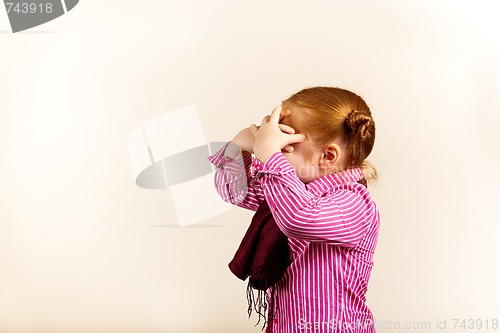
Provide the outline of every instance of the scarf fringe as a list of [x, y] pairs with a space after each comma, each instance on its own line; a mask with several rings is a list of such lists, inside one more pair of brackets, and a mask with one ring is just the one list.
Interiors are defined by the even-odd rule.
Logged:
[[[266, 332], [272, 332], [272, 322], [276, 314], [278, 308], [274, 309], [276, 303], [275, 302], [277, 295], [276, 291], [274, 287], [270, 287], [266, 290], [256, 289], [249, 282], [247, 286], [247, 292], [246, 290], [248, 305], [248, 317], [250, 318], [253, 311], [255, 311], [258, 315], [258, 322], [253, 326], [258, 326], [262, 319], [263, 321], [262, 331], [268, 326], [271, 328]], [[267, 291], [267, 290], [271, 290], [271, 298]], [[255, 297], [255, 291], [258, 294]]]

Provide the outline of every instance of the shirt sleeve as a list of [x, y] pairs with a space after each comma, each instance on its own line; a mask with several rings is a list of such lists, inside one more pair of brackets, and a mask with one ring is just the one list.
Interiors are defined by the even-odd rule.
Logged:
[[228, 142], [218, 151], [207, 159], [216, 167], [214, 183], [218, 193], [224, 201], [250, 210], [256, 211], [261, 203], [264, 199], [264, 195], [261, 187], [260, 180], [255, 175], [252, 168], [253, 160], [257, 160], [250, 154], [242, 158], [241, 150], [238, 145]]
[[321, 197], [317, 197], [307, 190], [306, 186], [298, 177], [295, 171], [281, 152], [276, 152], [268, 158], [264, 164], [257, 165], [256, 173], [261, 177], [261, 184], [264, 195], [270, 207], [276, 222], [280, 228], [287, 237], [314, 242], [320, 242], [349, 247], [354, 247], [361, 241], [368, 231], [373, 214], [373, 209], [369, 192], [361, 185], [354, 183], [344, 184], [331, 193]]

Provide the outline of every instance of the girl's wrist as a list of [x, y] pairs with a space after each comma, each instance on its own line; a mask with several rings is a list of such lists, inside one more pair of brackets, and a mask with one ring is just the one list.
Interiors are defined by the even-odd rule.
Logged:
[[231, 143], [236, 145], [239, 146], [242, 151], [246, 151], [250, 153], [252, 153], [253, 152], [249, 150], [248, 144], [241, 140], [237, 137], [236, 137], [232, 139], [234, 140], [229, 141], [231, 142]]
[[265, 163], [269, 157], [273, 155], [273, 154], [282, 150], [270, 147], [267, 147], [262, 151], [255, 152], [255, 154], [256, 158], [260, 160], [263, 163]]
[[224, 153], [226, 157], [228, 157], [231, 159], [235, 159], [241, 152], [241, 154], [243, 158], [252, 153], [241, 148], [238, 144], [233, 141], [230, 141]]

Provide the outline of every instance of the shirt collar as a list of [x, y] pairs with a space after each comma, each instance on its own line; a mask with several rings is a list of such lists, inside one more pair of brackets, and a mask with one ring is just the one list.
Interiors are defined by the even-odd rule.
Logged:
[[364, 176], [361, 168], [353, 168], [323, 176], [308, 183], [306, 185], [307, 190], [312, 193], [319, 196], [322, 195], [334, 187], [350, 182], [356, 182], [364, 178]]

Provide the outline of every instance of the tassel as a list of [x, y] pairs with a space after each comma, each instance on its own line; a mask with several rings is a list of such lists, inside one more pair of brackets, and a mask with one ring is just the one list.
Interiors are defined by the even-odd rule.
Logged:
[[[269, 299], [266, 290], [255, 290], [250, 283], [248, 283], [247, 288], [247, 294], [248, 308], [247, 310], [249, 318], [254, 310], [258, 315], [258, 322], [253, 326], [258, 326], [262, 319], [263, 321], [262, 331], [268, 323], [267, 317], [266, 315], [269, 309]], [[255, 297], [255, 291], [257, 292], [257, 297]]]
[[[253, 326], [257, 326], [264, 319], [262, 330], [264, 330], [266, 326], [269, 326], [269, 330], [266, 332], [272, 332], [272, 323], [275, 316], [278, 311], [276, 304], [277, 293], [275, 287], [269, 287], [270, 293], [271, 295], [268, 294], [266, 290], [262, 290], [253, 288], [251, 284], [248, 282], [246, 294], [247, 293], [248, 308], [247, 310], [249, 319], [253, 311], [254, 311], [259, 315], [257, 323]], [[255, 297], [255, 292], [257, 292], [257, 297]]]

